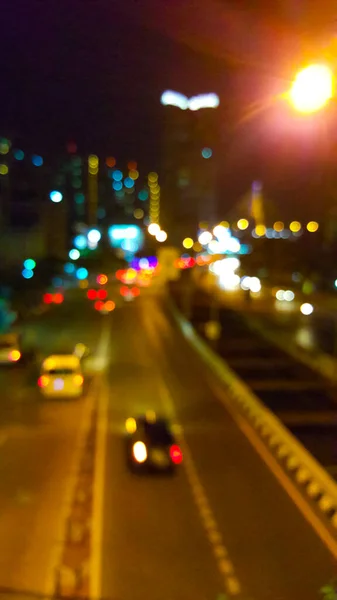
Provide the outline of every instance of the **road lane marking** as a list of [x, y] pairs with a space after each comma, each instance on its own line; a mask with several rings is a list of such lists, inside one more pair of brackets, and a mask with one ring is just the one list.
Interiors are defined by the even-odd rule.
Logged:
[[[103, 373], [102, 378], [100, 392], [98, 396], [97, 403], [96, 445], [94, 475], [91, 537], [90, 584], [90, 599], [98, 599], [102, 597], [102, 555], [103, 533], [104, 505], [105, 472], [108, 426], [108, 416], [109, 400], [107, 383]], [[110, 320], [107, 320], [98, 349], [98, 354], [103, 365], [105, 369], [108, 364], [108, 354], [111, 332], [111, 325]]]
[[104, 506], [105, 469], [106, 461], [107, 436], [108, 428], [108, 411], [109, 401], [107, 385], [104, 379], [101, 384], [102, 388], [98, 398], [97, 413], [97, 430], [95, 461], [95, 470], [93, 492], [93, 508], [92, 512], [91, 543], [90, 578], [90, 600], [102, 598], [102, 554], [103, 532]]
[[209, 385], [215, 394], [224, 405], [239, 428], [265, 463], [269, 469], [279, 482], [288, 495], [314, 530], [333, 556], [337, 559], [337, 542], [323, 523], [290, 479], [284, 472], [279, 464], [260, 439], [255, 431], [247, 421], [240, 415], [233, 408], [224, 392], [215, 384], [209, 381]]
[[[234, 596], [241, 594], [241, 586], [235, 574], [234, 567], [229, 558], [228, 552], [223, 543], [222, 537], [217, 524], [203, 485], [199, 477], [197, 469], [193, 459], [188, 445], [185, 439], [182, 426], [179, 424], [179, 434], [177, 434], [177, 438], [183, 448], [183, 454], [184, 458], [183, 463], [197, 509], [208, 540], [212, 549], [225, 589], [229, 595]], [[161, 380], [160, 389], [160, 393], [164, 406], [167, 410], [168, 414], [176, 414], [175, 406], [170, 393], [165, 383]]]

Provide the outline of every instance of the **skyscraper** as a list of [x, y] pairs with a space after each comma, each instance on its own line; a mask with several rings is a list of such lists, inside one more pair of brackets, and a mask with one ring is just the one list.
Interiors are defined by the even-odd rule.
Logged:
[[[216, 108], [219, 102], [217, 96], [209, 94], [188, 99], [181, 95], [170, 92], [162, 95], [162, 150], [161, 159], [162, 213], [161, 224], [165, 230], [169, 230], [171, 242], [180, 243], [183, 237], [194, 235], [200, 221], [216, 222], [217, 212], [217, 187], [219, 156], [217, 113]], [[210, 102], [210, 97], [215, 97], [217, 101]]]

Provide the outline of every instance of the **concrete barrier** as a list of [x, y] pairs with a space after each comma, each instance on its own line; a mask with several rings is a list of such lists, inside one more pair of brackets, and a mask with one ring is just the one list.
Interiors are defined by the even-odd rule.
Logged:
[[225, 389], [227, 393], [257, 432], [272, 454], [302, 492], [328, 520], [337, 536], [337, 484], [317, 461], [237, 375], [220, 356], [216, 354], [196, 332], [191, 324], [183, 317], [174, 304], [170, 304], [170, 309], [175, 320], [186, 339], [199, 355]]

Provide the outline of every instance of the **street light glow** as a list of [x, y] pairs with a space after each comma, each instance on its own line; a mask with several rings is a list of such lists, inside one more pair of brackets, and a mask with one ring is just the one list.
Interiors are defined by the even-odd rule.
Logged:
[[213, 236], [212, 235], [209, 231], [204, 231], [199, 235], [198, 239], [199, 243], [204, 246], [205, 245], [206, 245], [211, 241]]
[[293, 83], [289, 93], [291, 102], [297, 111], [307, 114], [315, 112], [323, 108], [332, 97], [334, 92], [334, 79], [332, 71], [327, 65], [319, 64], [314, 64], [305, 68], [298, 73]]
[[160, 228], [160, 226], [156, 223], [151, 223], [148, 227], [148, 233], [151, 235], [156, 236], [158, 232], [159, 234]]
[[156, 235], [156, 239], [158, 242], [162, 242], [166, 241], [167, 237], [167, 233], [163, 230], [160, 230]]

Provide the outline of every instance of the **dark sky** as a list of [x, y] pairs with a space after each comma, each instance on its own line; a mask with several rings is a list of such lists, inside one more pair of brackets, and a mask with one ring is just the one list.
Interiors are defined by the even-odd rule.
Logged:
[[[55, 154], [69, 138], [77, 140], [80, 151], [114, 155], [121, 160], [134, 158], [147, 168], [157, 168], [160, 128], [160, 93], [167, 88], [179, 90], [188, 95], [215, 90], [221, 97], [220, 125], [225, 143], [223, 152], [224, 193], [230, 204], [238, 194], [243, 193], [253, 178], [262, 177], [271, 193], [286, 203], [295, 196], [303, 208], [308, 200], [313, 207], [316, 187], [321, 185], [322, 169], [331, 145], [326, 136], [326, 124], [316, 123], [309, 127], [315, 132], [308, 137], [308, 126], [273, 108], [238, 127], [234, 124], [248, 111], [253, 100], [263, 101], [288, 86], [289, 79], [308, 49], [308, 34], [317, 20], [313, 11], [304, 11], [306, 2], [277, 2], [278, 11], [270, 11], [270, 2], [258, 1], [253, 11], [251, 2], [239, 1], [233, 2], [186, 0], [6, 0], [1, 3], [0, 102], [0, 134], [22, 138], [22, 143], [37, 152]], [[319, 26], [331, 27], [329, 21]], [[305, 25], [305, 35], [298, 34]]]

